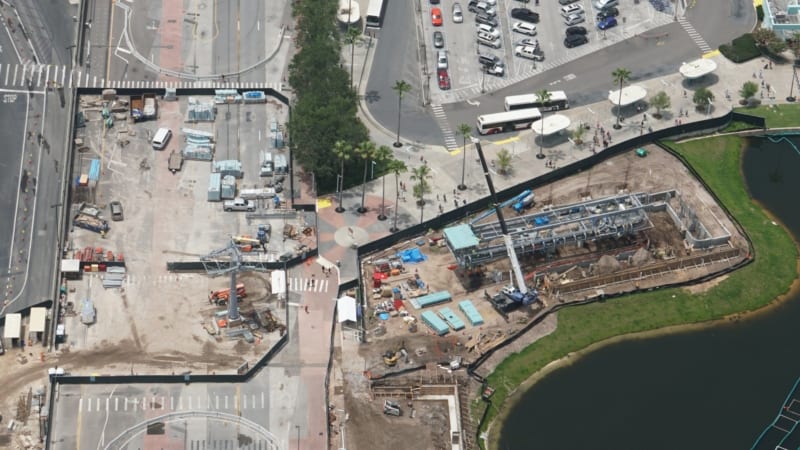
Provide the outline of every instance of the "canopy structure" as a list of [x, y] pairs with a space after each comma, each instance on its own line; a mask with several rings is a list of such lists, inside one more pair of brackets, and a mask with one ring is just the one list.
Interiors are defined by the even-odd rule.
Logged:
[[337, 302], [337, 311], [338, 319], [339, 323], [348, 321], [357, 322], [357, 316], [356, 299], [348, 296], [344, 296], [339, 298]]
[[7, 314], [5, 318], [5, 326], [3, 336], [3, 338], [8, 339], [17, 339], [21, 337], [21, 314], [17, 313]]
[[337, 18], [339, 22], [345, 25], [357, 24], [361, 17], [359, 5], [357, 0], [339, 0], [339, 7], [337, 13]]
[[682, 76], [687, 79], [697, 79], [713, 72], [717, 67], [717, 63], [710, 59], [701, 58], [687, 63], [683, 63], [679, 69]]
[[624, 107], [633, 104], [642, 100], [646, 97], [647, 93], [646, 89], [640, 86], [633, 85], [622, 88], [622, 95], [620, 101], [620, 90], [610, 91], [608, 98], [611, 103], [615, 105]]
[[29, 322], [29, 332], [34, 333], [45, 332], [46, 316], [46, 308], [40, 307], [35, 307], [31, 308], [31, 312]]
[[532, 123], [531, 128], [534, 132], [543, 136], [549, 136], [560, 132], [568, 128], [571, 122], [568, 117], [560, 114], [552, 114]]

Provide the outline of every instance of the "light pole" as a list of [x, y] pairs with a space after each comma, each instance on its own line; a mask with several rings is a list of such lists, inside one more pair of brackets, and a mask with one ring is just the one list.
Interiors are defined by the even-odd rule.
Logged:
[[707, 115], [710, 116], [710, 111], [713, 104], [711, 100], [712, 99], [708, 99], [707, 111]]
[[466, 146], [464, 146], [462, 158], [462, 167], [461, 182], [457, 187], [457, 189], [462, 191], [467, 189], [467, 186], [465, 184], [465, 174], [466, 152]]
[[341, 175], [337, 174], [337, 179], [338, 201], [338, 205], [335, 210], [337, 213], [341, 213], [345, 211], [345, 209], [342, 205], [343, 178]]
[[295, 425], [295, 427], [297, 431], [297, 450], [301, 449], [300, 448], [300, 427], [299, 425]]
[[371, 161], [371, 169], [370, 174], [371, 172], [370, 178], [371, 180], [374, 179], [374, 171], [375, 165], [378, 163], [375, 161]]
[[793, 94], [793, 89], [796, 82], [797, 82], [796, 65], [793, 64], [792, 69], [793, 74], [791, 82], [790, 91], [789, 96], [785, 99], [789, 102], [794, 102], [796, 99]]

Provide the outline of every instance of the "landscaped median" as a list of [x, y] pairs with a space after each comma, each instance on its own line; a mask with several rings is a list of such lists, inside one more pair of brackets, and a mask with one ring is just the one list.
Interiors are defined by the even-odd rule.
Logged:
[[[508, 399], [509, 394], [548, 364], [591, 345], [613, 337], [678, 325], [705, 322], [760, 308], [787, 292], [797, 275], [797, 248], [792, 238], [783, 227], [775, 225], [772, 219], [750, 198], [741, 175], [740, 166], [745, 140], [737, 136], [720, 136], [681, 143], [666, 143], [690, 164], [749, 235], [755, 252], [755, 261], [732, 274], [704, 292], [692, 294], [686, 289], [676, 288], [653, 291], [562, 310], [558, 313], [558, 327], [556, 331], [504, 360], [488, 378], [488, 383], [496, 389], [485, 424], [496, 422], [489, 434], [489, 448], [498, 448], [501, 423], [517, 398]], [[800, 109], [782, 106], [783, 114], [765, 107], [769, 127], [788, 126], [788, 117], [800, 114]], [[485, 407], [475, 403], [473, 410], [477, 422]], [[747, 114], [759, 113], [759, 109], [746, 109]]]

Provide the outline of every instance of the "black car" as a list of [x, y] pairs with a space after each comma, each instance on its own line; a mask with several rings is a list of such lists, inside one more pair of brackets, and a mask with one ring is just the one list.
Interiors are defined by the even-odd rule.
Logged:
[[598, 22], [608, 17], [615, 17], [619, 15], [619, 10], [615, 7], [606, 7], [608, 8], [604, 8], [597, 14], [596, 18]]
[[440, 0], [430, 0], [430, 4], [439, 4], [440, 2]]
[[584, 44], [588, 43], [588, 39], [585, 35], [579, 34], [572, 34], [565, 37], [564, 43], [565, 47], [570, 48], [576, 47]]
[[517, 19], [533, 23], [538, 23], [540, 18], [539, 14], [534, 12], [529, 9], [525, 8], [513, 8], [511, 11], [511, 17]]
[[433, 34], [433, 43], [435, 48], [443, 48], [444, 46], [444, 40], [443, 33], [440, 31], [435, 31]]
[[479, 55], [478, 58], [478, 62], [483, 66], [489, 67], [490, 66], [494, 66], [500, 63], [500, 59], [498, 56], [494, 55]]
[[567, 36], [574, 35], [585, 35], [587, 34], [587, 30], [585, 27], [581, 26], [571, 26], [567, 28], [566, 29], [566, 34]]
[[498, 22], [496, 17], [487, 15], [482, 13], [478, 13], [475, 18], [476, 23], [488, 25], [494, 27], [498, 27]]

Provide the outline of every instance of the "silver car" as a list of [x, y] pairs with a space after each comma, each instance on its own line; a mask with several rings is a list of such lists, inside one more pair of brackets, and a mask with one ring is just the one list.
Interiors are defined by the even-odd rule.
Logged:
[[452, 11], [452, 19], [454, 23], [462, 23], [464, 19], [463, 16], [463, 12], [460, 3], [457, 2], [453, 4]]

